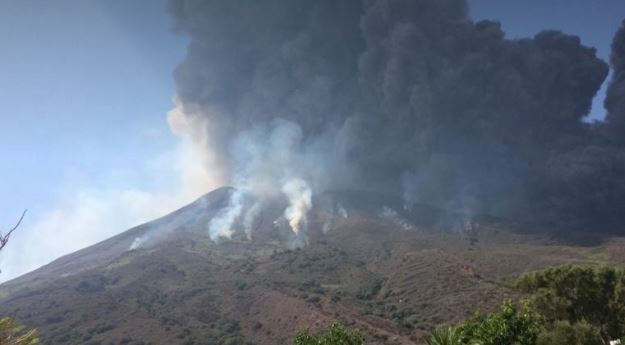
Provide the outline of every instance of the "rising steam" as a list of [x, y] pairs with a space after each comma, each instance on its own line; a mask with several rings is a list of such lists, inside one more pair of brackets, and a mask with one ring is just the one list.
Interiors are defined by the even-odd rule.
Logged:
[[240, 217], [243, 210], [243, 195], [244, 191], [241, 189], [236, 189], [230, 196], [229, 204], [219, 212], [216, 216], [212, 218], [208, 226], [208, 230], [210, 238], [215, 241], [222, 239], [230, 239], [234, 232], [234, 222]]
[[213, 240], [230, 239], [238, 226], [242, 227], [248, 239], [252, 239], [252, 228], [255, 220], [262, 208], [263, 202], [282, 200], [287, 203], [284, 214], [293, 233], [296, 238], [305, 239], [307, 215], [312, 206], [313, 187], [309, 181], [320, 180], [322, 169], [325, 165], [319, 152], [321, 144], [303, 143], [301, 128], [297, 124], [281, 119], [274, 119], [268, 124], [260, 124], [237, 134], [230, 144], [231, 169], [233, 172], [232, 185], [236, 190], [231, 194], [228, 206], [221, 210], [219, 214], [211, 220], [208, 226], [209, 235]]
[[285, 211], [285, 216], [292, 230], [297, 237], [301, 236], [306, 227], [307, 221], [307, 214], [312, 206], [312, 192], [306, 181], [299, 179], [293, 179], [285, 182], [285, 183], [282, 187], [282, 191], [286, 196], [289, 202], [289, 205]]

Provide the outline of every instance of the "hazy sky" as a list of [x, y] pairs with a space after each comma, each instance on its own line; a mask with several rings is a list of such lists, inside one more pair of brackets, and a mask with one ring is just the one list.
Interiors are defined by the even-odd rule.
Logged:
[[[177, 175], [189, 173], [188, 166], [181, 162], [193, 158], [185, 150], [183, 141], [170, 133], [165, 114], [172, 108], [175, 89], [172, 74], [178, 62], [183, 59], [187, 40], [170, 32], [170, 21], [164, 10], [165, 0], [106, 1], [76, 0], [39, 1], [29, 0], [0, 0], [0, 102], [3, 106], [0, 116], [0, 229], [9, 228], [25, 207], [31, 209], [24, 223], [0, 258], [1, 281], [15, 276], [64, 254], [93, 243], [180, 205], [196, 195], [184, 190], [184, 179]], [[532, 36], [543, 28], [557, 29], [581, 36], [583, 43], [597, 47], [600, 56], [607, 59], [612, 36], [625, 14], [625, 0], [470, 0], [472, 18], [500, 20], [509, 38]], [[601, 95], [593, 110], [593, 118], [603, 117]]]
[[[58, 191], [64, 178], [80, 176], [87, 183], [103, 183], [120, 176], [107, 176], [111, 168], [127, 170], [125, 174], [140, 174], [133, 165], [147, 155], [158, 152], [172, 143], [163, 115], [170, 108], [174, 89], [171, 73], [179, 60], [184, 56], [185, 40], [170, 33], [168, 18], [164, 10], [164, 1], [132, 1], [47, 1], [0, 1], [0, 103], [4, 105], [0, 118], [0, 154], [6, 167], [0, 171], [2, 222], [9, 221], [19, 209], [26, 207], [37, 209], [48, 203]], [[132, 183], [142, 183], [136, 175]]]
[[[0, 228], [5, 229], [12, 225], [24, 208], [31, 210], [0, 261], [4, 273], [0, 280], [16, 273], [10, 265], [18, 265], [15, 260], [38, 255], [27, 267], [32, 268], [63, 253], [122, 230], [118, 228], [103, 231], [94, 223], [104, 220], [103, 226], [126, 226], [145, 217], [119, 213], [106, 205], [123, 197], [151, 198], [141, 193], [172, 187], [166, 181], [173, 172], [166, 164], [177, 139], [171, 135], [164, 116], [171, 107], [175, 89], [172, 74], [177, 63], [184, 57], [187, 39], [171, 33], [164, 0], [151, 1], [41, 1], [0, 1], [0, 102], [3, 106], [0, 116], [0, 156], [3, 167], [0, 171]], [[46, 237], [58, 232], [58, 238], [36, 239], [32, 249], [39, 253], [26, 253], [26, 240], [33, 241], [35, 229], [42, 234], [46, 223], [50, 224]], [[98, 203], [97, 215], [83, 214]], [[101, 219], [111, 213], [118, 219]], [[82, 219], [77, 223], [69, 222], [69, 217]], [[85, 224], [90, 228], [80, 229]]]

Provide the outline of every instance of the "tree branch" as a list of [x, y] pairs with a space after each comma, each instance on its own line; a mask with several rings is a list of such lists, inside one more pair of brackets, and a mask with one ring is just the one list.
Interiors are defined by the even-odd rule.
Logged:
[[28, 209], [24, 210], [20, 218], [15, 226], [5, 235], [0, 234], [0, 249], [1, 251], [8, 242], [10, 236], [19, 226], [24, 218], [27, 211], [27, 210]]

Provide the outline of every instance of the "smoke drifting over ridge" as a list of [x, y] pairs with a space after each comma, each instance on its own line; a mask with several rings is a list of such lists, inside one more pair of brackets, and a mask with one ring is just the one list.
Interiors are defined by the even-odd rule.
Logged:
[[589, 224], [611, 226], [625, 220], [622, 209], [625, 204], [625, 145], [624, 81], [624, 28], [615, 37], [611, 62], [615, 74], [606, 98], [607, 122], [590, 125], [582, 121], [589, 111], [592, 99], [608, 74], [608, 64], [596, 57], [595, 49], [581, 45], [579, 38], [555, 31], [545, 31], [526, 39], [508, 41], [497, 22], [470, 22], [465, 0], [326, 0], [210, 1], [176, 0], [169, 4], [176, 29], [192, 37], [187, 56], [176, 72], [180, 116], [195, 129], [202, 128], [197, 142], [205, 147], [215, 172], [252, 199], [233, 197], [222, 225], [209, 224], [211, 234], [227, 237], [232, 218], [253, 218], [253, 212], [264, 199], [280, 196], [290, 201], [285, 214], [295, 232], [310, 206], [307, 195], [338, 187], [381, 190], [403, 195], [407, 202], [422, 202], [471, 213], [486, 213], [526, 221], [583, 227]]
[[613, 74], [605, 101], [605, 107], [607, 111], [607, 121], [612, 130], [612, 139], [622, 144], [625, 143], [625, 52], [625, 21], [624, 19], [619, 30], [615, 36], [612, 45], [612, 52], [610, 58], [610, 62]]

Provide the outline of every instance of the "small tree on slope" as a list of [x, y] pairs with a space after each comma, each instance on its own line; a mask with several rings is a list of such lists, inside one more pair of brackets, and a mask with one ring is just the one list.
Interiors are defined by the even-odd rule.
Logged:
[[0, 232], [0, 251], [5, 247], [8, 242], [11, 235], [19, 226], [21, 223], [27, 211], [25, 209], [16, 225], [5, 234], [2, 234], [2, 232]]
[[[24, 327], [17, 324], [11, 319], [7, 317], [0, 318], [0, 345], [35, 345], [40, 343], [36, 330], [25, 330]], [[11, 235], [20, 225], [27, 211], [25, 210], [17, 223], [6, 235], [0, 234], [0, 252], [6, 245]]]

